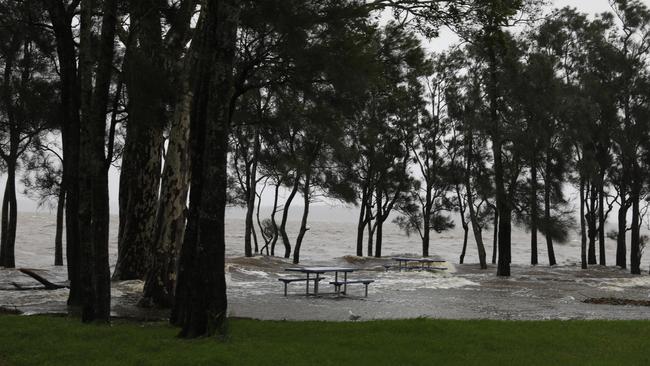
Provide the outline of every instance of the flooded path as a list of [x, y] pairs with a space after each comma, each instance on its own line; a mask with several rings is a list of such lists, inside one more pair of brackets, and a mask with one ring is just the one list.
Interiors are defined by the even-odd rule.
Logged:
[[[252, 258], [229, 258], [226, 267], [230, 316], [279, 320], [348, 320], [350, 311], [361, 316], [361, 320], [423, 317], [453, 319], [511, 319], [515, 320], [580, 319], [650, 319], [650, 307], [588, 304], [582, 302], [588, 298], [612, 297], [636, 300], [650, 300], [650, 275], [632, 276], [617, 268], [596, 266], [584, 271], [574, 264], [553, 267], [513, 265], [511, 278], [496, 278], [496, 269], [492, 266], [486, 271], [480, 270], [477, 265], [448, 265], [448, 271], [423, 272], [417, 271], [401, 272], [384, 270], [383, 264], [391, 263], [391, 259], [374, 259], [347, 257], [321, 262], [302, 263], [305, 265], [331, 265], [352, 266], [360, 269], [349, 277], [375, 279], [369, 288], [369, 297], [363, 298], [363, 285], [349, 286], [349, 297], [337, 298], [333, 296], [304, 297], [304, 283], [289, 285], [289, 296], [284, 298], [282, 285], [277, 278], [288, 275], [283, 269], [292, 265], [289, 260], [261, 256]], [[12, 281], [24, 287], [38, 286], [37, 282], [16, 270], [0, 269], [0, 307], [28, 314], [43, 313], [67, 313], [67, 289], [17, 291]], [[147, 319], [166, 318], [168, 311], [141, 309], [136, 306], [142, 289], [142, 281], [125, 281], [112, 283], [113, 316]], [[65, 267], [47, 267], [37, 272], [55, 283], [65, 283], [66, 277]], [[332, 291], [327, 281], [321, 282], [321, 291]]]

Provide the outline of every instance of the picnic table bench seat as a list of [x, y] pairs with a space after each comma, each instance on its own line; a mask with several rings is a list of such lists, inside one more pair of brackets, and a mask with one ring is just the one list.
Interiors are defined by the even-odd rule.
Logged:
[[325, 277], [314, 278], [300, 277], [281, 277], [283, 278], [278, 278], [279, 281], [283, 282], [284, 286], [284, 296], [287, 296], [287, 288], [289, 283], [298, 282], [315, 281], [320, 282], [320, 281], [325, 279]]
[[363, 284], [365, 287], [365, 297], [369, 296], [368, 295], [368, 285], [371, 283], [375, 282], [374, 280], [370, 279], [356, 279], [352, 280], [347, 280], [331, 281], [330, 284], [334, 285], [336, 290], [336, 294], [340, 294], [340, 290], [341, 286], [346, 286], [350, 284]]

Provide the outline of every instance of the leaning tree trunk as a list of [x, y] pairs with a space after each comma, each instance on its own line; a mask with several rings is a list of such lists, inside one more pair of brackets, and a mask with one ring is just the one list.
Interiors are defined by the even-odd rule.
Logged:
[[188, 222], [180, 258], [178, 292], [172, 320], [182, 327], [181, 337], [190, 338], [216, 335], [225, 336], [226, 329], [227, 303], [225, 273], [225, 246], [224, 225], [226, 201], [227, 177], [228, 130], [230, 122], [230, 103], [232, 96], [232, 76], [239, 19], [239, 0], [228, 0], [220, 2], [208, 2], [202, 10], [206, 12], [204, 31], [207, 38], [201, 54], [209, 55], [213, 78], [211, 84], [207, 120], [194, 131], [198, 145], [195, 150], [197, 154], [192, 157], [192, 181]]
[[465, 205], [463, 204], [462, 197], [459, 184], [457, 184], [455, 188], [458, 201], [460, 214], [461, 226], [463, 230], [463, 241], [461, 254], [459, 259], [459, 263], [463, 265], [466, 254], [468, 239], [469, 226], [466, 220], [465, 215]]
[[277, 212], [278, 204], [279, 189], [281, 185], [280, 179], [275, 185], [274, 196], [274, 203], [272, 211], [270, 216], [271, 222], [273, 226], [273, 236], [271, 239], [271, 245], [270, 243], [271, 251], [271, 256], [275, 256], [275, 247], [279, 237], [279, 232], [277, 223], [275, 219], [275, 216]]
[[281, 224], [279, 228], [279, 232], [281, 236], [285, 249], [284, 258], [289, 258], [291, 253], [291, 246], [289, 238], [286, 230], [286, 226], [288, 218], [288, 214], [290, 206], [299, 188], [300, 174], [296, 173], [293, 186], [291, 191], [284, 205], [283, 214]]
[[7, 180], [3, 199], [2, 212], [2, 229], [0, 243], [0, 267], [11, 268], [15, 268], [15, 246], [16, 224], [17, 217], [15, 175], [16, 165], [15, 161], [8, 160], [7, 163]]
[[55, 246], [55, 266], [63, 266], [63, 244], [62, 240], [63, 232], [63, 223], [65, 211], [65, 202], [66, 196], [64, 187], [60, 187], [58, 196], [57, 207], [56, 223]]
[[[477, 246], [480, 265], [480, 269], [487, 269], [486, 254], [485, 246], [484, 246], [482, 234], [482, 230], [478, 221], [476, 213], [471, 199], [468, 199], [468, 206], [470, 213], [470, 217], [472, 221], [472, 228], [474, 236]], [[464, 241], [466, 241], [466, 233], [465, 235]], [[469, 193], [467, 197], [469, 198]]]
[[587, 269], [587, 236], [586, 232], [585, 211], [584, 207], [585, 205], [585, 179], [581, 173], [579, 185], [580, 205], [580, 219], [581, 241], [581, 269]]
[[[466, 204], [469, 210], [472, 227], [473, 232], [477, 246], [479, 258], [480, 266], [481, 269], [487, 269], [486, 252], [482, 236], [482, 230], [478, 221], [477, 214], [475, 211], [471, 182], [471, 172], [472, 160], [471, 160], [473, 149], [473, 138], [471, 128], [468, 133], [468, 141], [466, 155], [466, 168], [465, 181], [467, 197]], [[465, 230], [464, 242], [464, 246], [466, 246], [467, 238], [467, 231], [465, 227], [462, 228]], [[463, 220], [463, 225], [467, 226], [464, 219]]]
[[[193, 97], [191, 86], [191, 70], [194, 70], [194, 47], [185, 60], [180, 79], [180, 87], [174, 112], [163, 173], [161, 180], [161, 188], [156, 217], [156, 225], [153, 241], [153, 261], [146, 277], [144, 288], [143, 298], [140, 302], [140, 306], [152, 306], [171, 307], [173, 303], [176, 278], [177, 257], [181, 247], [185, 226], [185, 215], [188, 191], [190, 162], [189, 151], [189, 139], [191, 108]], [[198, 90], [199, 93], [207, 93], [207, 90]]]
[[305, 176], [303, 191], [303, 202], [304, 206], [303, 211], [299, 233], [297, 237], [294, 249], [293, 258], [293, 264], [299, 264], [301, 245], [304, 237], [308, 229], [307, 227], [307, 223], [309, 212], [310, 199], [311, 179], [310, 174], [308, 171]]

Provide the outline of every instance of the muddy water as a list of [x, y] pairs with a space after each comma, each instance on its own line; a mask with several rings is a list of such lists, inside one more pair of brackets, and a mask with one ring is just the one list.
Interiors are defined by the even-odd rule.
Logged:
[[[383, 267], [390, 259], [364, 259], [344, 256], [354, 252], [354, 224], [331, 222], [313, 223], [301, 255], [304, 265], [323, 264], [353, 266], [360, 270], [351, 277], [375, 279], [370, 286], [368, 299], [363, 297], [363, 286], [350, 286], [348, 298], [336, 298], [332, 296], [304, 297], [304, 284], [290, 284], [290, 296], [284, 298], [279, 277], [286, 275], [285, 268], [293, 265], [288, 260], [268, 257], [242, 258], [243, 221], [232, 219], [227, 222], [227, 278], [230, 315], [263, 319], [324, 320], [348, 320], [350, 310], [364, 319], [426, 317], [464, 319], [650, 319], [650, 307], [585, 304], [581, 301], [590, 297], [616, 297], [650, 301], [650, 275], [632, 276], [616, 268], [595, 266], [584, 272], [576, 264], [580, 249], [574, 239], [567, 244], [557, 246], [558, 266], [551, 268], [543, 265], [532, 267], [525, 264], [528, 260], [527, 234], [523, 231], [514, 233], [512, 278], [496, 278], [494, 267], [482, 272], [475, 264], [458, 265], [456, 260], [463, 232], [456, 230], [433, 238], [432, 251], [448, 260], [446, 271], [428, 272], [386, 272]], [[56, 283], [66, 283], [66, 267], [52, 267], [53, 251], [54, 217], [49, 215], [20, 214], [16, 248], [17, 266], [38, 270], [41, 275]], [[18, 310], [26, 314], [43, 313], [64, 313], [68, 311], [65, 303], [68, 291], [64, 289], [51, 291], [41, 290], [17, 291], [14, 281], [21, 287], [37, 287], [38, 283], [16, 270], [0, 269], [0, 307]], [[143, 318], [166, 317], [167, 311], [142, 310], [136, 307], [142, 287], [141, 281], [113, 282], [113, 315]], [[384, 251], [388, 257], [394, 254], [416, 254], [419, 250], [418, 239], [405, 237], [392, 225], [387, 225]], [[476, 262], [476, 251], [471, 241], [467, 262]], [[111, 240], [111, 265], [115, 262], [116, 242]], [[111, 239], [116, 237], [116, 219], [111, 224]], [[610, 243], [607, 255], [614, 259], [614, 244]], [[322, 281], [322, 291], [332, 291], [327, 281]], [[545, 263], [545, 253], [540, 250], [540, 263]]]

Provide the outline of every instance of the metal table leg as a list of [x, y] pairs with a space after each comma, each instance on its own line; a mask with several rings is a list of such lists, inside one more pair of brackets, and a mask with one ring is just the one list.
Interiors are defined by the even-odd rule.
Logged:
[[344, 290], [343, 292], [346, 296], [347, 294], [347, 272], [344, 272]]
[[317, 295], [318, 295], [318, 289], [320, 274], [318, 273], [316, 273], [316, 277], [314, 285], [314, 294]]
[[309, 279], [310, 274], [308, 273], [307, 272], [306, 288], [306, 295], [309, 295], [309, 283], [310, 277]]

